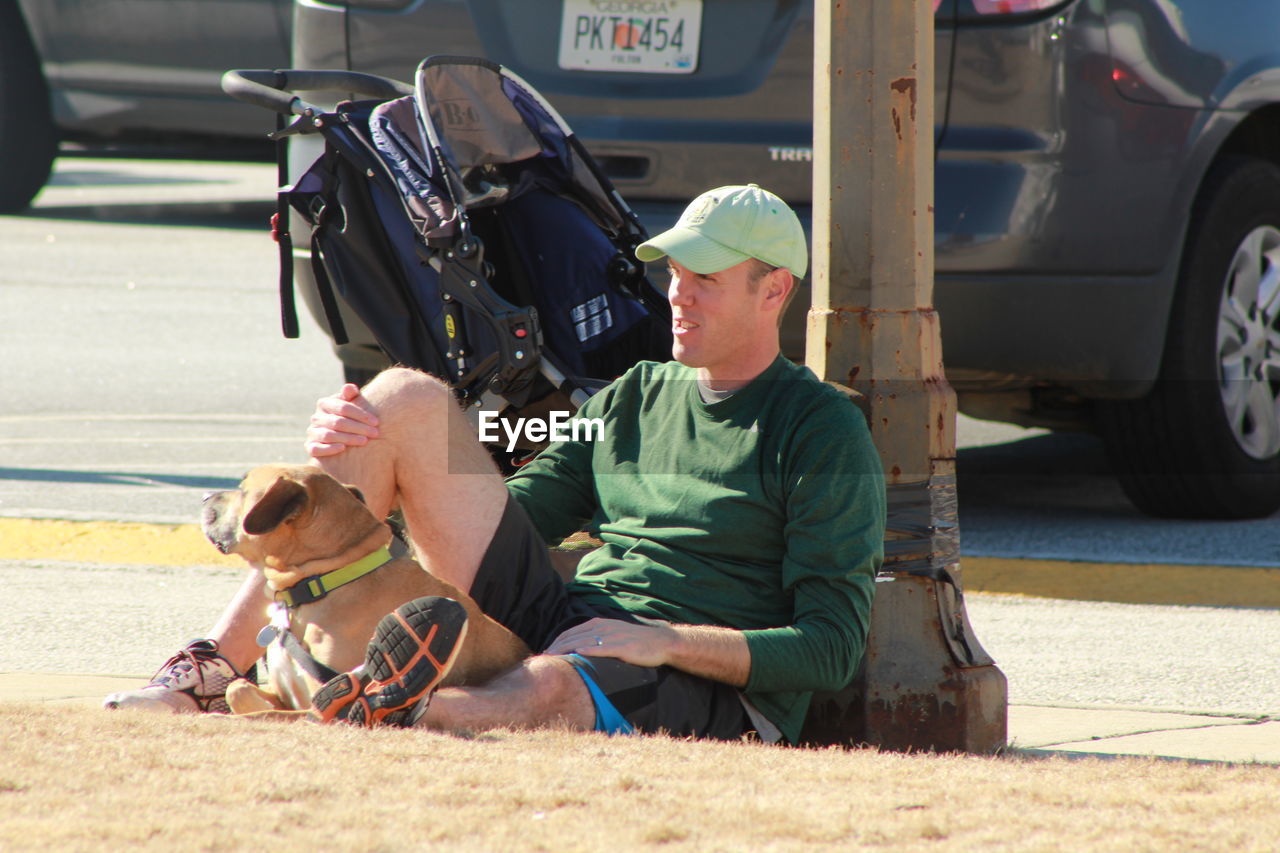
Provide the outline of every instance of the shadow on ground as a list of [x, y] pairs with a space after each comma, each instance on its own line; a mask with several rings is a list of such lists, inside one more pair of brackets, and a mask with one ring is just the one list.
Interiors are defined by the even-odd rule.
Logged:
[[1100, 439], [1093, 435], [1063, 432], [1036, 436], [1008, 443], [961, 449], [957, 456], [957, 480], [961, 505], [967, 509], [1083, 509], [1090, 514], [1141, 516], [1126, 498], [1115, 477]]
[[247, 202], [147, 203], [112, 205], [89, 204], [81, 205], [48, 205], [30, 209], [19, 215], [23, 218], [137, 225], [161, 225], [166, 226], [268, 231], [270, 217], [275, 211], [275, 204], [268, 200]]
[[65, 484], [100, 485], [116, 485], [136, 487], [140, 485], [173, 486], [196, 489], [217, 490], [234, 489], [239, 481], [234, 478], [170, 475], [150, 473], [142, 473], [16, 468], [0, 468], [0, 480]]

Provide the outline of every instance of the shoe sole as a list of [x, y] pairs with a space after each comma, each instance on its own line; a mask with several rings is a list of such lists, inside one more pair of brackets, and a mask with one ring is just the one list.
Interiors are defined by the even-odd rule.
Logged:
[[363, 666], [355, 672], [342, 674], [322, 687], [313, 698], [313, 712], [321, 722], [342, 721], [357, 725], [410, 725], [420, 717], [433, 691], [448, 674], [462, 645], [467, 630], [467, 615], [464, 607], [453, 599], [428, 597], [405, 603], [380, 621], [369, 644]]

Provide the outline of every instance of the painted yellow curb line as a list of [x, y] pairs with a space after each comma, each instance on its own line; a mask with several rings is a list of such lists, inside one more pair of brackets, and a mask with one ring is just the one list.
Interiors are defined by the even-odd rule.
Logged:
[[219, 554], [196, 525], [168, 525], [120, 522], [92, 522], [15, 518], [0, 518], [0, 560], [49, 560], [73, 562], [175, 566], [218, 566], [245, 568], [244, 562], [239, 558]]
[[962, 586], [965, 591], [1008, 593], [1050, 598], [1164, 605], [1188, 605], [1269, 608], [1280, 608], [1280, 568], [1203, 565], [1103, 563], [1034, 559], [977, 557], [961, 557]]
[[[1122, 564], [966, 556], [960, 561], [964, 591], [1027, 595], [1036, 597], [1149, 604], [1280, 608], [1280, 568], [1155, 564]], [[0, 559], [175, 566], [217, 566], [244, 569], [241, 559], [218, 554], [196, 525], [167, 525], [121, 522], [88, 522], [0, 517]]]

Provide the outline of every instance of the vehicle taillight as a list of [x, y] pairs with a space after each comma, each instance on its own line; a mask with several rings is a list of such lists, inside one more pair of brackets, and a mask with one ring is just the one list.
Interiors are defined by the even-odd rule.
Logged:
[[1034, 12], [1044, 10], [1059, 4], [1063, 0], [972, 0], [975, 11], [979, 14], [1016, 14]]

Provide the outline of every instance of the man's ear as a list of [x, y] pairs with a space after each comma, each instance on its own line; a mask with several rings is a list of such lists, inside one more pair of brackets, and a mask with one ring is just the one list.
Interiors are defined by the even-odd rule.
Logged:
[[296, 481], [281, 476], [258, 500], [241, 521], [245, 532], [251, 535], [260, 535], [275, 529], [285, 522], [298, 516], [306, 506], [308, 496], [305, 487]]
[[764, 285], [766, 289], [765, 295], [766, 301], [773, 305], [778, 306], [779, 310], [784, 309], [789, 300], [789, 296], [796, 286], [794, 275], [789, 269], [781, 267], [769, 272], [765, 277]]

